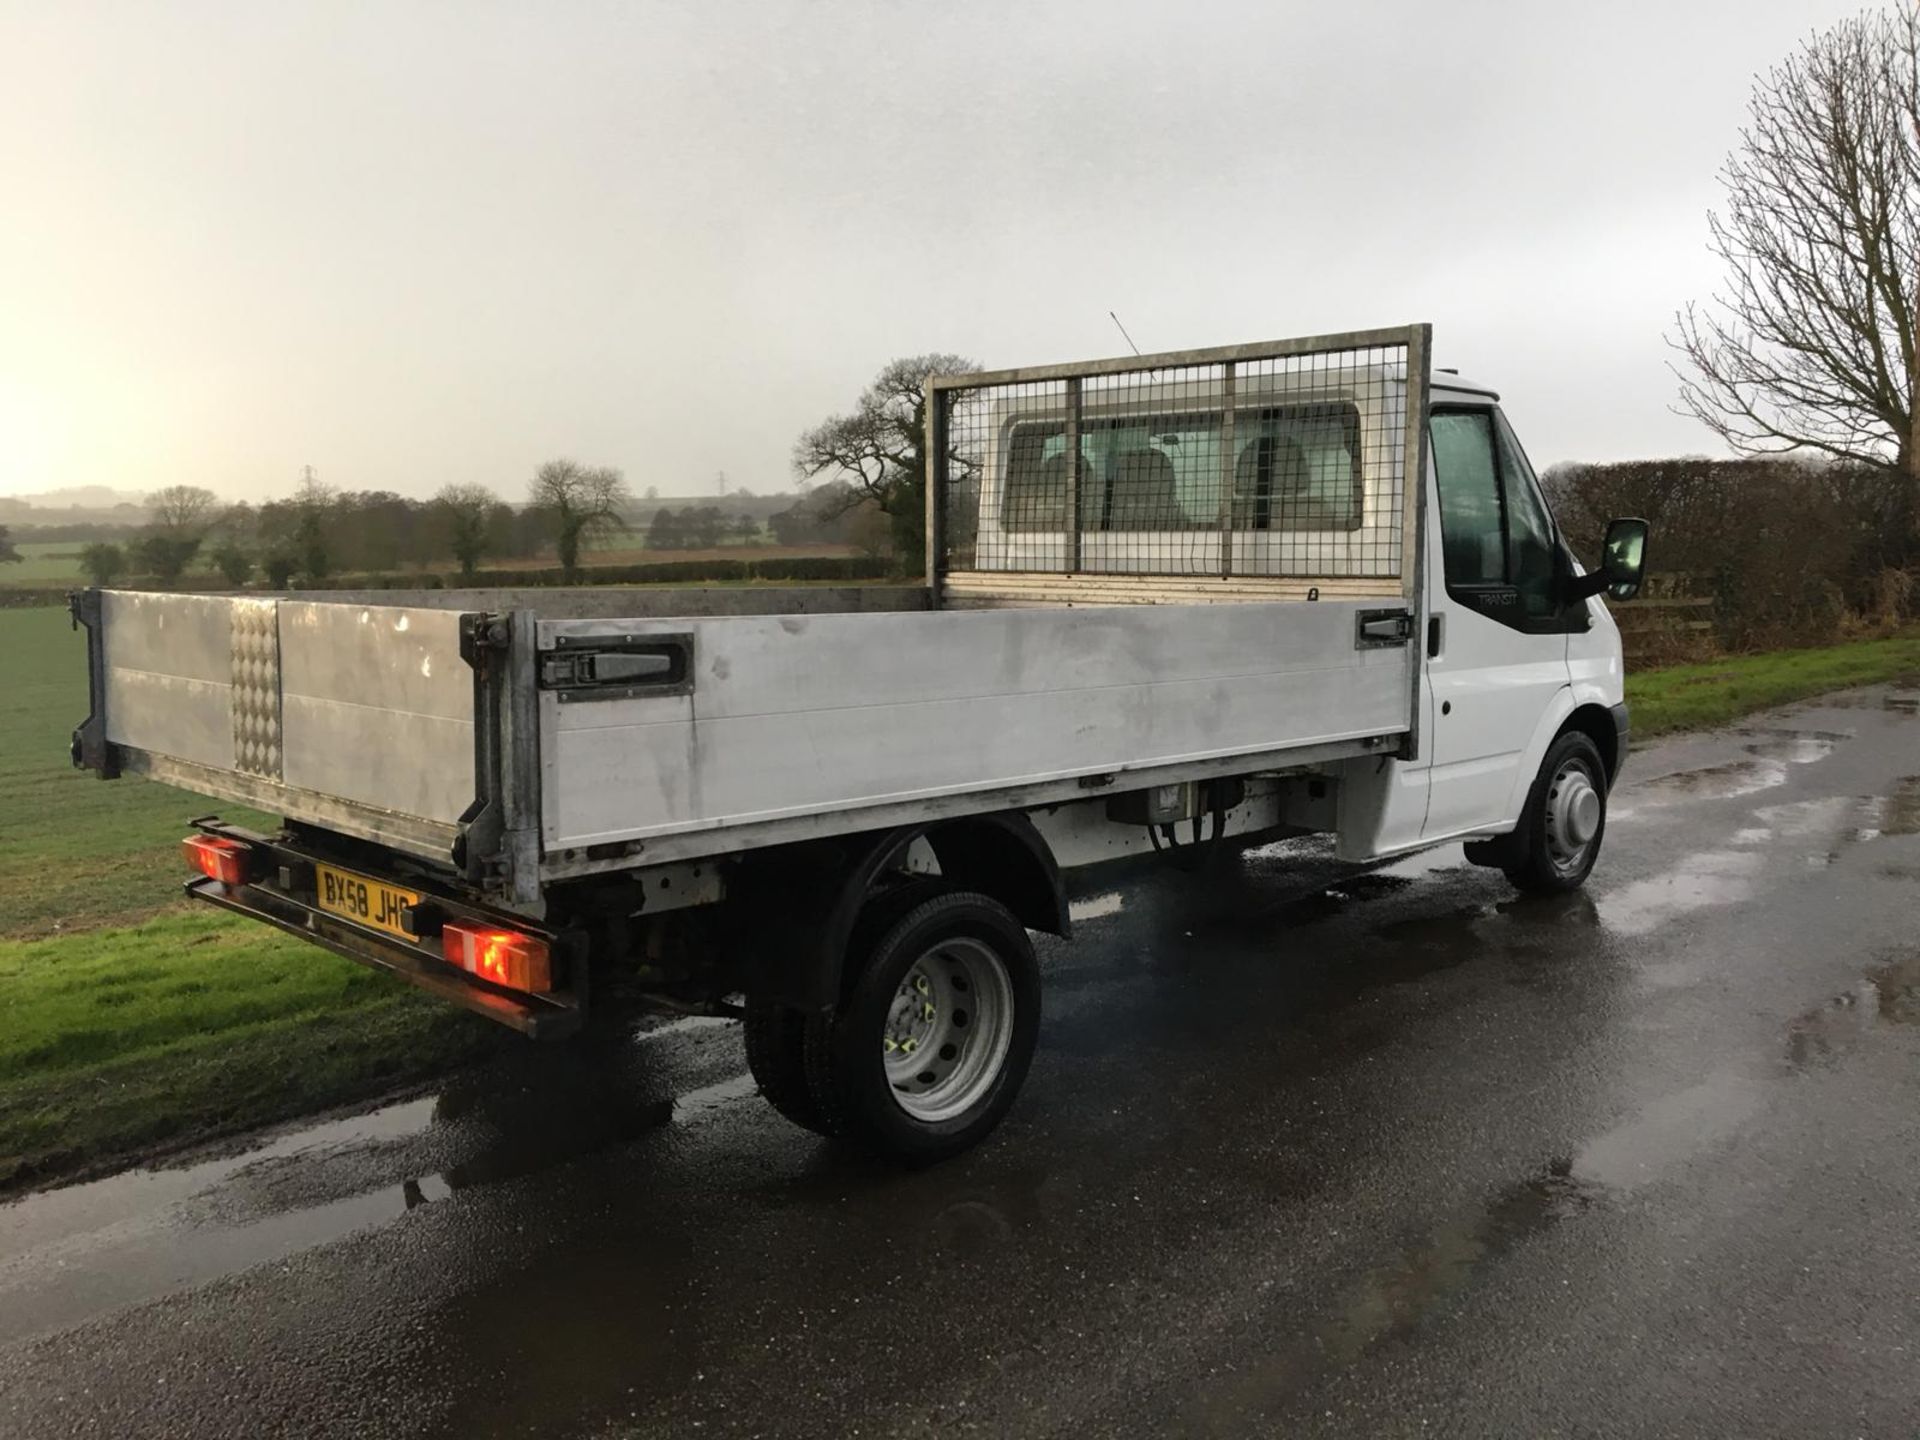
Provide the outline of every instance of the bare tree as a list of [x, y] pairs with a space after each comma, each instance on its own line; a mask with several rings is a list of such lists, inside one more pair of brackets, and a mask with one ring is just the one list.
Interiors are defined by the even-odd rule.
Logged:
[[498, 497], [483, 485], [469, 483], [449, 483], [436, 494], [434, 502], [446, 525], [449, 548], [459, 563], [462, 579], [472, 580], [479, 562], [489, 547], [489, 527], [492, 510], [499, 502]]
[[219, 498], [208, 489], [194, 485], [179, 484], [161, 488], [150, 496], [148, 502], [155, 524], [165, 530], [181, 534], [199, 534], [215, 517], [219, 509]]
[[[298, 570], [309, 585], [321, 583], [332, 573], [334, 556], [329, 540], [330, 521], [339, 504], [340, 496], [335, 488], [319, 480], [313, 466], [305, 466], [302, 473], [302, 480], [291, 501], [295, 518], [292, 538], [292, 552]], [[269, 574], [276, 568], [269, 560]]]
[[1862, 15], [1809, 38], [1797, 53], [1758, 81], [1739, 146], [1723, 167], [1726, 209], [1710, 216], [1711, 249], [1728, 267], [1725, 286], [1712, 302], [1682, 310], [1672, 342], [1684, 357], [1682, 406], [1743, 453], [1812, 452], [1898, 471], [1920, 481], [1920, 407], [1914, 403], [1920, 276], [1920, 15], [1910, 5], [1892, 13]]
[[793, 464], [799, 475], [809, 482], [826, 476], [847, 481], [851, 487], [847, 507], [870, 500], [889, 516], [896, 550], [909, 569], [915, 568], [924, 554], [925, 461], [924, 456], [925, 417], [924, 384], [929, 375], [976, 370], [975, 362], [956, 355], [938, 353], [897, 359], [886, 365], [862, 395], [851, 413], [830, 418], [803, 435], [794, 447]]
[[617, 468], [584, 466], [570, 459], [557, 459], [541, 466], [530, 485], [529, 503], [553, 515], [558, 554], [566, 580], [577, 579], [579, 552], [584, 542], [597, 534], [628, 529], [619, 507], [629, 499], [626, 483]]

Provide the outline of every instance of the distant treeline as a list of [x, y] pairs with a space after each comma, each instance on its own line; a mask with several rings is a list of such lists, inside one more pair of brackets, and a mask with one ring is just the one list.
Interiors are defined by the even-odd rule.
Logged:
[[[326, 585], [340, 575], [385, 576], [446, 566], [535, 560], [555, 555], [564, 520], [558, 508], [541, 504], [511, 505], [476, 487], [450, 487], [433, 500], [418, 500], [383, 491], [341, 492], [310, 485], [292, 499], [221, 506], [210, 492], [183, 486], [156, 493], [151, 523], [136, 529], [122, 525], [40, 527], [20, 532], [32, 539], [80, 544], [81, 565], [95, 584], [148, 582], [170, 587], [189, 575], [216, 576], [231, 587], [260, 583], [272, 588]], [[827, 485], [803, 496], [757, 497], [740, 492], [721, 501], [647, 510], [645, 502], [625, 502], [616, 522], [600, 523], [594, 532], [603, 547], [681, 551], [745, 545], [858, 544], [873, 535], [866, 510], [844, 486]]]
[[647, 548], [663, 550], [708, 549], [727, 544], [750, 543], [770, 536], [774, 543], [785, 546], [826, 543], [857, 544], [875, 554], [884, 551], [885, 526], [876, 526], [877, 507], [844, 484], [828, 484], [766, 515], [764, 523], [750, 511], [736, 511], [731, 501], [725, 505], [693, 504], [680, 509], [662, 508], [653, 513], [645, 532]]
[[138, 537], [146, 528], [145, 524], [90, 521], [49, 525], [35, 523], [30, 515], [25, 525], [17, 520], [10, 522], [14, 539], [40, 543], [66, 543], [79, 544], [102, 541], [124, 543]]

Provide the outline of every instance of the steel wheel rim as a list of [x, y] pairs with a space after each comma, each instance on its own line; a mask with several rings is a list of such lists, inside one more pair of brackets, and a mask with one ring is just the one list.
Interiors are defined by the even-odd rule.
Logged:
[[1545, 796], [1547, 850], [1555, 870], [1562, 875], [1574, 873], [1584, 864], [1604, 822], [1604, 798], [1587, 764], [1580, 759], [1569, 759], [1555, 773]]
[[943, 941], [926, 950], [907, 970], [886, 1016], [881, 1042], [887, 1083], [897, 1104], [914, 1119], [936, 1124], [964, 1113], [989, 1092], [999, 1076], [1011, 1046], [1015, 1005], [1010, 975], [1002, 957], [984, 941], [962, 937]]

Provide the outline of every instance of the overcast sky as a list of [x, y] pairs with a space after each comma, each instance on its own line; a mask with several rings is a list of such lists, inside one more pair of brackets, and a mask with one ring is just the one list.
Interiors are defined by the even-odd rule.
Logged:
[[1704, 224], [1753, 79], [1813, 30], [1860, 8], [1851, 0], [1687, 0], [1606, 6], [1077, 0], [1073, 3], [378, 3], [0, 3], [0, 495], [91, 483], [138, 491], [188, 481], [237, 499], [286, 492], [307, 463], [334, 485], [426, 495], [450, 480], [480, 481], [515, 499], [540, 461], [561, 454], [622, 467], [635, 489], [785, 488], [797, 432], [847, 404], [890, 356], [948, 349], [997, 367], [1120, 353], [1110, 308], [1149, 351], [1430, 319], [1437, 362], [1497, 385], [1537, 464], [1717, 450], [1709, 433], [1676, 415], [1663, 335], [1675, 307], [1714, 286]]

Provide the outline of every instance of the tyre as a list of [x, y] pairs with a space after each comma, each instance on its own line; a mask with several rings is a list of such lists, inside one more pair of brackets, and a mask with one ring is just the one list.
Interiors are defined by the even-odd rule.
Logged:
[[869, 943], [847, 956], [856, 976], [837, 1015], [806, 1027], [805, 1050], [811, 1096], [829, 1130], [876, 1154], [918, 1165], [957, 1155], [985, 1137], [1011, 1107], [1029, 1067], [1038, 1036], [1040, 987], [1037, 964], [1027, 931], [1007, 908], [984, 894], [949, 890], [916, 903]]
[[1592, 741], [1582, 733], [1571, 731], [1560, 736], [1549, 749], [1515, 829], [1500, 853], [1500, 866], [1511, 883], [1527, 894], [1561, 894], [1581, 887], [1593, 867], [1605, 836], [1608, 780], [1604, 762]]
[[748, 1066], [763, 1096], [785, 1119], [822, 1135], [832, 1133], [810, 1090], [805, 1059], [805, 1038], [810, 1019], [801, 1010], [773, 1001], [748, 999], [743, 1029]]

